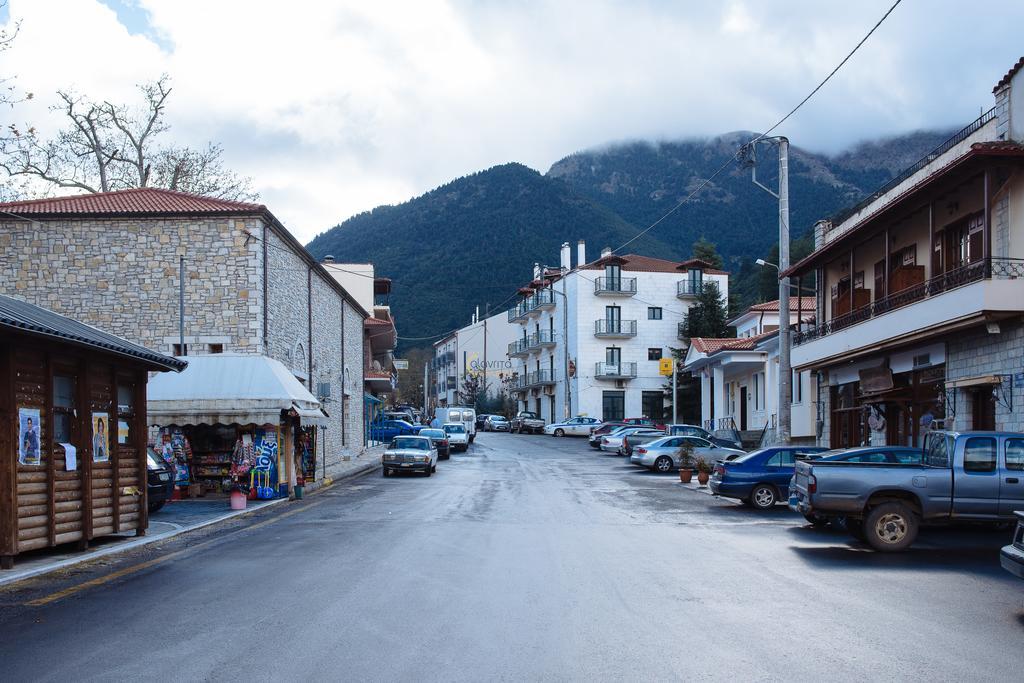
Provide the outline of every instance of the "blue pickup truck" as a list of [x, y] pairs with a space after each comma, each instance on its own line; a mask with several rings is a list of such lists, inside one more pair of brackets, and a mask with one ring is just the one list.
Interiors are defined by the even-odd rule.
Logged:
[[861, 462], [826, 458], [797, 462], [790, 507], [806, 516], [831, 519], [843, 518], [850, 533], [880, 551], [902, 551], [912, 544], [922, 523], [931, 524], [954, 522], [1015, 522], [1015, 511], [1024, 510], [1024, 433], [935, 431], [927, 433], [921, 461], [879, 458], [877, 462]]

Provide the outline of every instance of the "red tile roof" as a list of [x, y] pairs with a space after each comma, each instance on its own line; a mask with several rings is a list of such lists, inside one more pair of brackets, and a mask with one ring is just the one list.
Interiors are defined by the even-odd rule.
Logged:
[[[815, 299], [814, 294], [810, 294], [801, 298], [793, 296], [790, 297], [789, 304], [790, 311], [795, 311], [799, 303], [801, 307], [801, 312], [816, 310]], [[770, 312], [779, 312], [779, 300], [774, 300], [753, 305], [748, 310], [748, 312], [759, 312], [763, 311]]]
[[1024, 152], [1024, 145], [1010, 141], [995, 140], [973, 143], [971, 146], [971, 151], [977, 153], [1011, 153], [1011, 154]]
[[760, 342], [769, 337], [777, 336], [777, 330], [773, 330], [749, 337], [737, 338], [695, 338], [691, 340], [691, 344], [697, 348], [697, 350], [709, 356], [722, 351], [751, 350], [755, 348]]
[[701, 352], [709, 355], [725, 347], [733, 345], [743, 340], [732, 338], [698, 338], [691, 339], [691, 345]]
[[993, 94], [1009, 83], [1015, 74], [1024, 67], [1024, 57], [1021, 57], [1010, 69], [996, 85], [993, 89]]
[[[622, 271], [643, 272], [660, 272], [677, 273], [681, 267], [698, 263], [709, 265], [702, 261], [692, 259], [687, 261], [679, 262], [634, 254], [606, 256], [580, 267], [581, 269], [594, 270], [602, 270], [607, 262], [620, 262]], [[708, 274], [728, 274], [727, 271], [706, 267], [703, 271]]]
[[110, 192], [0, 203], [0, 210], [11, 213], [26, 215], [115, 215], [220, 214], [229, 213], [236, 214], [265, 212], [267, 208], [261, 204], [232, 201], [157, 188], [142, 188]]
[[389, 328], [394, 327], [393, 321], [385, 320], [374, 317], [370, 317], [365, 319], [364, 320], [364, 327], [387, 327]]

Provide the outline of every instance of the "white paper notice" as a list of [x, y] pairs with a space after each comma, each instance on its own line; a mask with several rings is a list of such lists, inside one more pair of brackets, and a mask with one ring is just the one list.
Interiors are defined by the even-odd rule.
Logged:
[[65, 453], [66, 467], [66, 471], [73, 471], [77, 470], [77, 460], [76, 453], [77, 455], [76, 447], [68, 443], [63, 443], [59, 444], [64, 448]]

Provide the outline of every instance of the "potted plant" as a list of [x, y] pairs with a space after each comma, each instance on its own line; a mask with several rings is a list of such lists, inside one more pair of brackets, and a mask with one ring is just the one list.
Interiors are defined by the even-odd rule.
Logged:
[[703, 457], [697, 457], [696, 462], [697, 476], [699, 484], [703, 486], [707, 485], [710, 475], [713, 470], [713, 463], [705, 458]]
[[687, 439], [682, 441], [682, 444], [677, 452], [679, 463], [679, 468], [680, 482], [689, 484], [692, 480], [694, 463], [693, 452], [693, 444]]

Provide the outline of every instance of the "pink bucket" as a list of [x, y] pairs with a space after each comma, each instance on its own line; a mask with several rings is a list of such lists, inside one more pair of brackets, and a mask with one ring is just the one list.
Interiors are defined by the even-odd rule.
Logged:
[[242, 510], [246, 509], [247, 500], [244, 494], [240, 491], [233, 491], [230, 495], [230, 508], [233, 510]]

